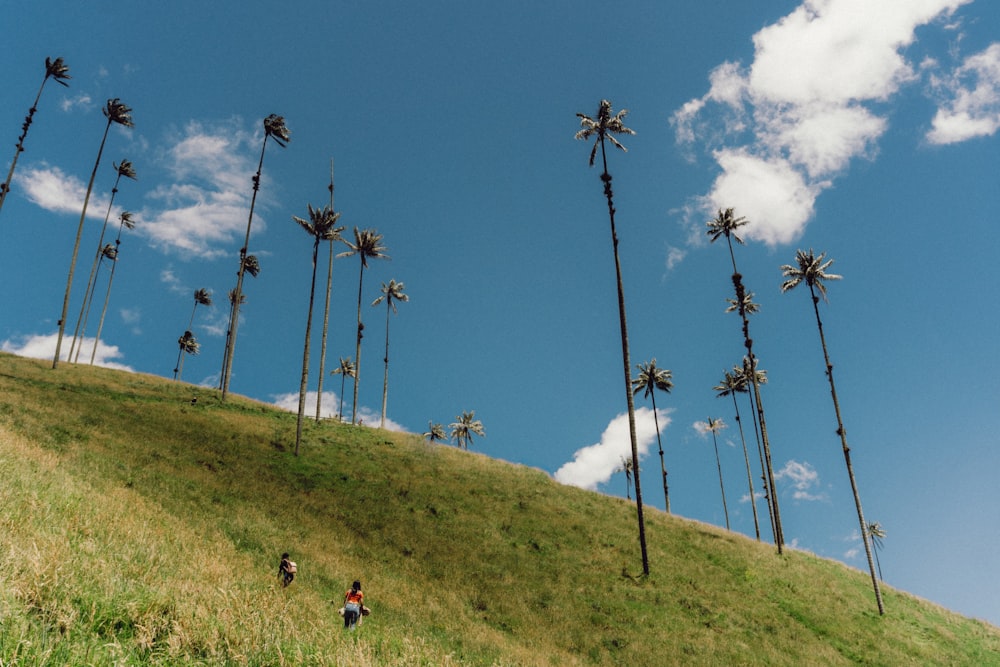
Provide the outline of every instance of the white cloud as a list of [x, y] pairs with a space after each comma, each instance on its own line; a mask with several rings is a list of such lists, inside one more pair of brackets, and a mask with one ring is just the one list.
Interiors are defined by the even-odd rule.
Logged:
[[[340, 405], [338, 395], [334, 392], [324, 391], [321, 409], [321, 419], [330, 419], [336, 417]], [[291, 392], [272, 396], [274, 405], [289, 412], [298, 413], [299, 397], [299, 392]], [[361, 424], [371, 427], [381, 427], [381, 410], [376, 411], [364, 406], [360, 406], [357, 415]], [[308, 391], [306, 395], [305, 415], [314, 419], [316, 412], [317, 391]], [[385, 429], [391, 431], [408, 432], [406, 428], [387, 417]], [[346, 419], [350, 419], [350, 405], [345, 402], [344, 409]]]
[[826, 498], [823, 494], [817, 494], [813, 492], [820, 482], [818, 473], [813, 466], [806, 462], [799, 462], [790, 459], [783, 468], [775, 472], [774, 477], [776, 481], [783, 480], [788, 480], [792, 487], [794, 500], [822, 500]]
[[934, 144], [951, 144], [982, 136], [992, 136], [1000, 127], [1000, 43], [994, 43], [985, 50], [970, 57], [945, 80], [934, 80], [937, 88], [946, 92], [950, 98], [937, 112], [932, 122], [932, 128], [927, 135], [927, 140]]
[[92, 108], [92, 99], [89, 95], [82, 93], [69, 97], [64, 98], [61, 103], [61, 109], [65, 112], [69, 112], [78, 107], [86, 110]]
[[[9, 339], [0, 344], [0, 349], [6, 352], [25, 357], [44, 359], [50, 359], [54, 357], [58, 333], [44, 335], [37, 334], [25, 336], [19, 339]], [[123, 356], [118, 347], [100, 341], [97, 346], [94, 361], [94, 365], [134, 372], [131, 367], [122, 363], [115, 361]], [[89, 363], [89, 359], [94, 347], [94, 338], [82, 338], [79, 342], [81, 353], [79, 357], [82, 363]], [[61, 360], [66, 361], [70, 350], [72, 337], [64, 336], [61, 352]]]
[[[18, 187], [31, 202], [46, 210], [58, 213], [67, 213], [80, 214], [86, 194], [86, 184], [75, 177], [66, 174], [57, 167], [51, 167], [43, 163], [42, 166], [25, 168], [16, 175], [14, 180]], [[92, 190], [87, 212], [88, 217], [103, 220], [107, 212], [109, 199]], [[117, 211], [111, 212], [117, 217]]]
[[[579, 449], [573, 454], [573, 460], [562, 465], [554, 474], [555, 480], [563, 484], [571, 485], [595, 491], [599, 485], [606, 483], [620, 466], [622, 457], [631, 458], [631, 444], [627, 413], [622, 413], [613, 419], [602, 434], [599, 442]], [[650, 408], [640, 407], [635, 412], [637, 447], [640, 460], [646, 455], [657, 434], [653, 412]], [[662, 431], [671, 421], [667, 411], [657, 409], [657, 418]]]
[[[832, 178], [846, 169], [853, 158], [872, 157], [889, 121], [875, 112], [875, 105], [891, 98], [901, 87], [916, 80], [918, 73], [906, 59], [904, 49], [915, 41], [915, 28], [948, 16], [969, 0], [806, 0], [797, 9], [754, 35], [754, 61], [747, 67], [727, 61], [710, 73], [710, 89], [703, 97], [688, 101], [675, 112], [671, 120], [680, 145], [699, 144], [710, 150], [721, 170], [709, 193], [696, 199], [686, 221], [695, 228], [719, 209], [732, 207], [751, 221], [745, 236], [772, 246], [791, 243], [800, 237], [813, 214], [817, 197], [832, 184]], [[955, 114], [940, 121], [953, 132], [982, 132], [987, 122], [981, 114], [976, 125]], [[996, 81], [992, 76], [994, 60], [986, 56], [967, 65], [982, 80]], [[984, 105], [971, 102], [955, 109], [970, 116]], [[996, 85], [980, 91], [978, 98], [990, 100]]]

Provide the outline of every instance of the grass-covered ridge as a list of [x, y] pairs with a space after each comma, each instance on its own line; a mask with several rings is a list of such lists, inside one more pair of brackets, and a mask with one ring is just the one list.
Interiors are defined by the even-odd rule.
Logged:
[[[374, 429], [311, 421], [298, 459], [292, 455], [296, 416], [237, 396], [221, 404], [215, 391], [153, 377], [66, 364], [53, 371], [46, 363], [0, 354], [0, 665], [230, 664], [235, 665], [605, 665], [1000, 664], [1000, 630], [887, 587], [886, 617], [877, 616], [867, 574], [794, 550], [779, 557], [773, 548], [717, 528], [652, 511], [646, 514], [652, 576], [641, 579], [633, 506], [618, 499], [555, 484], [544, 472]], [[344, 590], [359, 577], [374, 613], [357, 633], [344, 634], [336, 610]], [[278, 556], [287, 549], [300, 566], [293, 586], [282, 590], [276, 576]]]

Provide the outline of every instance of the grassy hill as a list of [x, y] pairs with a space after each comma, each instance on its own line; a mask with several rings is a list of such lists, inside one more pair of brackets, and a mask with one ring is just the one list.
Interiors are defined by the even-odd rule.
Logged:
[[[292, 454], [296, 416], [236, 396], [221, 404], [215, 391], [153, 377], [67, 364], [60, 365], [0, 355], [0, 665], [19, 665], [736, 665], [1000, 665], [1000, 630], [888, 587], [884, 590], [887, 615], [879, 618], [866, 574], [800, 551], [778, 556], [773, 547], [715, 527], [652, 511], [647, 513], [651, 577], [641, 578], [633, 506], [614, 498], [559, 485], [540, 471], [421, 441], [418, 437], [326, 422], [309, 426], [299, 458]], [[336, 609], [352, 580], [361, 579], [372, 614], [358, 632], [344, 633]], [[282, 590], [275, 573], [283, 550], [299, 563], [299, 577]]]

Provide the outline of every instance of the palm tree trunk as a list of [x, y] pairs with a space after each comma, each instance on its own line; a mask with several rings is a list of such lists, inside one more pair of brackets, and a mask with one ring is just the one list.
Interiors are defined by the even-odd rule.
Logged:
[[844, 456], [853, 494], [867, 559], [878, 609], [880, 615], [884, 615], [885, 611], [878, 578], [876, 573], [868, 531], [863, 512], [862, 505], [850, 455], [850, 450], [846, 438], [846, 432], [842, 421], [833, 374], [833, 366], [830, 361], [818, 307], [819, 298], [810, 283], [810, 292], [812, 299], [826, 367], [826, 374], [828, 378], [837, 421], [837, 432], [840, 437]]
[[615, 265], [623, 363], [625, 388], [626, 393], [631, 450], [634, 470], [634, 484], [636, 491], [637, 518], [641, 555], [644, 575], [649, 576], [649, 566], [645, 532], [643, 508], [641, 492], [634, 403], [631, 378], [631, 369], [625, 304], [615, 220], [615, 212], [611, 182], [612, 178], [608, 171], [607, 166], [604, 137], [601, 136], [601, 145], [603, 172], [601, 179], [604, 184], [604, 192], [607, 200], [609, 215]]
[[113, 120], [109, 117], [107, 123], [88, 185], [74, 244], [61, 313], [58, 323], [58, 331], [55, 351], [52, 368], [55, 369], [58, 365], [64, 333], [76, 262], [87, 209], [92, 191], [94, 182], [108, 134]]
[[735, 418], [738, 425], [745, 460], [749, 491], [754, 520], [756, 539], [760, 542], [760, 534], [755, 495], [752, 480], [751, 465], [750, 467], [748, 452], [741, 420], [735, 391], [730, 392], [734, 403], [735, 414]]
[[361, 344], [363, 336], [363, 327], [361, 311], [362, 288], [364, 271], [364, 258], [362, 255], [359, 279], [357, 322], [356, 351], [355, 360], [355, 373], [353, 387], [352, 424], [356, 424], [357, 414], [358, 390], [360, 375], [360, 362]]
[[101, 335], [108, 305], [115, 272], [117, 265], [117, 254], [116, 258], [112, 264], [104, 302], [98, 328], [96, 333], [89, 364], [93, 366], [96, 356], [96, 352]]
[[318, 424], [321, 418], [323, 390], [323, 385], [325, 374], [325, 362], [327, 351], [327, 346], [330, 306], [332, 287], [332, 276], [334, 253], [333, 247], [334, 241], [330, 238], [329, 245], [329, 258], [324, 312], [318, 380], [316, 414], [315, 418]]
[[665, 512], [670, 515], [670, 504], [668, 490], [667, 475], [667, 471], [665, 466], [664, 453], [662, 445], [658, 423], [658, 416], [655, 401], [655, 392], [650, 392], [653, 409], [654, 419], [654, 425], [656, 429], [659, 454], [665, 502]]
[[761, 471], [762, 489], [768, 510], [770, 524], [772, 531], [772, 535], [776, 535], [773, 510], [771, 503], [767, 472], [763, 448], [758, 423], [758, 419], [754, 401], [754, 394], [748, 390], [748, 400], [750, 404], [750, 410], [753, 420]]
[[339, 419], [342, 423], [343, 419], [343, 410], [344, 394], [344, 390], [346, 379], [346, 374], [342, 374], [342, 385], [340, 395], [340, 402], [338, 414]]
[[384, 365], [384, 377], [380, 428], [384, 429], [386, 420], [387, 402], [388, 372], [389, 354], [389, 335], [390, 313], [391, 304], [388, 296], [387, 298], [386, 331]]
[[721, 461], [719, 455], [717, 444], [717, 440], [715, 432], [713, 430], [713, 443], [715, 451], [715, 455], [717, 460], [717, 466], [720, 483], [720, 488], [727, 531], [730, 530], [730, 526], [726, 498], [724, 489], [722, 472], [721, 467]]
[[295, 455], [298, 456], [301, 439], [304, 416], [308, 379], [309, 360], [312, 314], [313, 309], [319, 240], [319, 236], [315, 237], [312, 259], [312, 275], [310, 287], [310, 294], [306, 329], [304, 347], [297, 421], [296, 434]]
[[33, 104], [30, 108], [22, 127], [22, 134], [19, 136], [14, 156], [5, 181], [0, 188], [0, 209], [2, 209], [3, 204], [9, 191], [13, 176], [20, 153], [24, 151], [23, 144], [29, 129], [33, 121], [33, 117], [36, 112], [40, 97], [50, 74], [47, 72], [39, 89]]
[[245, 266], [256, 198], [259, 190], [263, 161], [267, 143], [268, 135], [265, 133], [257, 171], [253, 179], [253, 190], [244, 244], [240, 250], [240, 261], [229, 325], [227, 332], [227, 338], [221, 382], [222, 400], [226, 399], [228, 393], [231, 376], [231, 370], [237, 334], [241, 299], [245, 270]]

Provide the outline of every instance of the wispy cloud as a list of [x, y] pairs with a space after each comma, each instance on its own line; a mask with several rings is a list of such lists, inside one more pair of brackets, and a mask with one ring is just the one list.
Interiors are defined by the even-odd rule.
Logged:
[[[72, 213], [78, 216], [82, 210], [86, 192], [86, 184], [74, 176], [64, 173], [60, 168], [42, 163], [40, 165], [25, 168], [16, 175], [14, 180], [17, 187], [32, 203], [46, 210], [58, 213]], [[92, 192], [87, 211], [88, 218], [104, 220], [110, 199], [97, 192]], [[119, 211], [112, 211], [113, 216], [117, 216]]]
[[819, 474], [810, 463], [789, 460], [784, 467], [774, 473], [775, 481], [786, 480], [791, 484], [794, 499], [807, 501], [824, 500], [826, 495], [813, 492], [820, 484]]
[[[44, 359], [52, 359], [55, 353], [57, 333], [50, 334], [35, 334], [3, 341], [0, 346], [3, 351], [20, 356]], [[124, 357], [118, 347], [99, 341], [96, 349], [94, 365], [133, 372], [133, 368], [115, 360]], [[88, 360], [94, 345], [94, 338], [81, 338], [79, 345], [82, 352], [80, 358]], [[61, 352], [62, 356], [61, 360], [66, 362], [70, 345], [63, 345]]]
[[[599, 485], [606, 483], [620, 466], [622, 457], [631, 458], [631, 445], [627, 413], [622, 413], [613, 419], [602, 434], [599, 442], [579, 449], [574, 453], [573, 460], [564, 464], [555, 472], [554, 477], [558, 482], [596, 491]], [[635, 411], [636, 432], [638, 453], [641, 460], [647, 454], [651, 443], [655, 440], [657, 433], [652, 409], [641, 407]], [[668, 411], [657, 410], [657, 418], [662, 431], [671, 421]]]
[[[321, 409], [321, 419], [336, 418], [339, 407], [339, 396], [334, 392], [324, 391]], [[299, 395], [298, 391], [274, 395], [272, 399], [275, 406], [290, 412], [298, 413]], [[381, 426], [381, 411], [377, 412], [365, 406], [359, 406], [358, 415], [361, 424], [374, 427]], [[310, 391], [306, 393], [305, 414], [314, 418], [316, 413], [317, 391]], [[391, 431], [408, 432], [406, 428], [387, 417], [385, 429]], [[349, 406], [345, 405], [346, 419], [350, 419]]]
[[[915, 40], [915, 28], [946, 17], [971, 0], [885, 0], [876, 4], [866, 0], [806, 0], [796, 10], [752, 36], [755, 49], [753, 63], [724, 62], [711, 72], [709, 92], [680, 106], [671, 119], [679, 144], [709, 151], [722, 171], [707, 194], [696, 198], [688, 210], [690, 226], [699, 225], [717, 210], [732, 206], [751, 221], [745, 236], [773, 246], [792, 242], [800, 237], [814, 212], [816, 199], [855, 158], [872, 158], [889, 122], [879, 109], [904, 86], [919, 79], [917, 71], [902, 53]], [[974, 72], [979, 81], [996, 81], [992, 74], [996, 61], [989, 50], [978, 60], [967, 63], [967, 74]], [[981, 119], [982, 102], [962, 104], [958, 95], [954, 111]], [[983, 89], [977, 99], [988, 100], [997, 87]], [[942, 125], [960, 125], [955, 114], [942, 119]]]
[[1000, 127], [1000, 43], [994, 43], [983, 51], [969, 57], [950, 75], [943, 77], [934, 77], [932, 82], [936, 89], [948, 97], [933, 118], [931, 131], [927, 135], [928, 142], [935, 144], [951, 144], [978, 137], [994, 135]]

